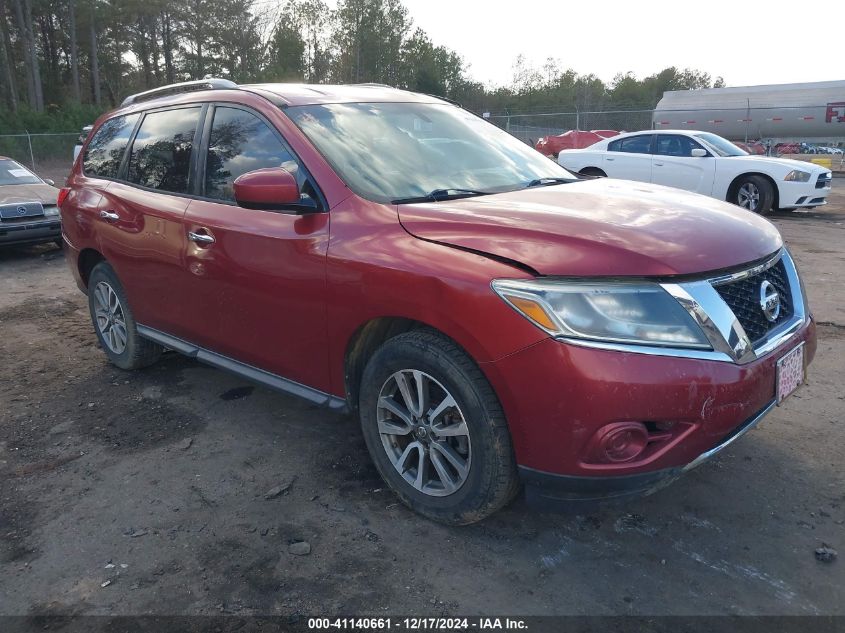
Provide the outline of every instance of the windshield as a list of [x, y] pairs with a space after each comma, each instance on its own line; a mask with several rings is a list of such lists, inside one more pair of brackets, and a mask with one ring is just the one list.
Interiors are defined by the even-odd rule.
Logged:
[[710, 133], [701, 133], [694, 135], [699, 139], [705, 142], [715, 154], [721, 157], [740, 156], [746, 156], [749, 154], [729, 141], [717, 135]]
[[0, 159], [0, 185], [36, 184], [41, 183], [40, 179], [15, 161], [8, 159]]
[[410, 103], [346, 103], [289, 107], [285, 111], [315, 145], [351, 189], [363, 197], [380, 202], [429, 196], [433, 192], [460, 190], [479, 194], [517, 189], [541, 178], [575, 178], [572, 174], [509, 134], [467, 111], [453, 105]]

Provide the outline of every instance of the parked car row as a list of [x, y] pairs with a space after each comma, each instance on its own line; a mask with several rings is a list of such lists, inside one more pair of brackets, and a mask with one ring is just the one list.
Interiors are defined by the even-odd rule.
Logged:
[[753, 140], [748, 142], [736, 141], [731, 141], [748, 154], [757, 155], [770, 155], [779, 156], [793, 154], [825, 154], [840, 155], [843, 153], [841, 149], [833, 147], [821, 146], [814, 145], [803, 142], [787, 142], [775, 143], [768, 141]]
[[816, 154], [839, 155], [839, 156], [843, 155], [843, 148], [819, 145], [814, 145], [806, 143], [800, 143], [798, 153], [807, 154]]
[[[717, 136], [649, 133], [624, 134], [584, 151], [562, 152], [560, 161], [578, 170], [660, 183], [673, 168], [688, 189], [706, 191], [721, 201], [649, 184], [578, 177], [478, 116], [434, 97], [377, 86], [238, 85], [226, 80], [205, 80], [135, 95], [97, 121], [59, 197], [69, 268], [88, 300], [94, 329], [107, 359], [127, 371], [155, 363], [165, 347], [333, 409], [357, 412], [369, 453], [382, 477], [404, 503], [429, 518], [449, 524], [474, 523], [505, 505], [524, 484], [530, 499], [549, 504], [651, 493], [707, 460], [745, 433], [802, 384], [815, 351], [815, 328], [794, 263], [774, 225], [746, 209], [767, 210], [773, 196], [825, 195], [810, 167], [766, 163], [732, 189], [729, 165], [755, 161]], [[742, 190], [746, 210], [722, 201]]]
[[832, 170], [807, 162], [763, 156], [752, 156], [725, 139], [709, 132], [682, 130], [650, 130], [625, 134], [601, 141], [585, 149], [561, 151], [557, 160], [561, 166], [587, 176], [603, 176], [658, 184], [698, 193], [730, 202], [750, 211], [765, 215], [774, 209], [812, 208], [824, 205], [831, 188]]

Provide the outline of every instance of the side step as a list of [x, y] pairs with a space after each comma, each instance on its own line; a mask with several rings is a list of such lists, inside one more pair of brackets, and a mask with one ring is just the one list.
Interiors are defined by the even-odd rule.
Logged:
[[138, 324], [137, 329], [139, 335], [163, 346], [212, 366], [234, 373], [251, 381], [284, 393], [297, 396], [314, 403], [339, 412], [348, 412], [349, 408], [346, 400], [260, 369], [211, 351], [152, 328]]

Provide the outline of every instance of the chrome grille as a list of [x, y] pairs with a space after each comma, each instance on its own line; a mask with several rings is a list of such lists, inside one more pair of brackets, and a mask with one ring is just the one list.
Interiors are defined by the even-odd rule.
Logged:
[[0, 219], [9, 220], [42, 216], [44, 215], [43, 207], [41, 202], [22, 202], [20, 203], [12, 203], [0, 205]]
[[[794, 313], [791, 290], [783, 259], [780, 259], [776, 264], [757, 274], [715, 285], [716, 290], [739, 321], [753, 345], [764, 339], [769, 332], [791, 319]], [[774, 286], [780, 298], [780, 313], [773, 323], [766, 318], [760, 304], [760, 289], [763, 281], [768, 281]]]

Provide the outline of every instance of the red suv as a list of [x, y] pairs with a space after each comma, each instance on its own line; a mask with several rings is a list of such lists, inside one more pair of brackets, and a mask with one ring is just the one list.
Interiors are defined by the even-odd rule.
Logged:
[[606, 179], [580, 180], [536, 151], [454, 103], [382, 86], [237, 85], [224, 80], [205, 80], [137, 94], [97, 121], [60, 200], [68, 260], [79, 287], [87, 293], [96, 334], [110, 362], [126, 370], [150, 365], [167, 348], [333, 409], [357, 412], [369, 452], [384, 480], [407, 505], [426, 516], [452, 525], [477, 521], [505, 505], [524, 484], [529, 498], [552, 501], [592, 500], [653, 492], [733, 442], [800, 385], [815, 350], [815, 328], [793, 260], [772, 223], [733, 205], [673, 189]]

